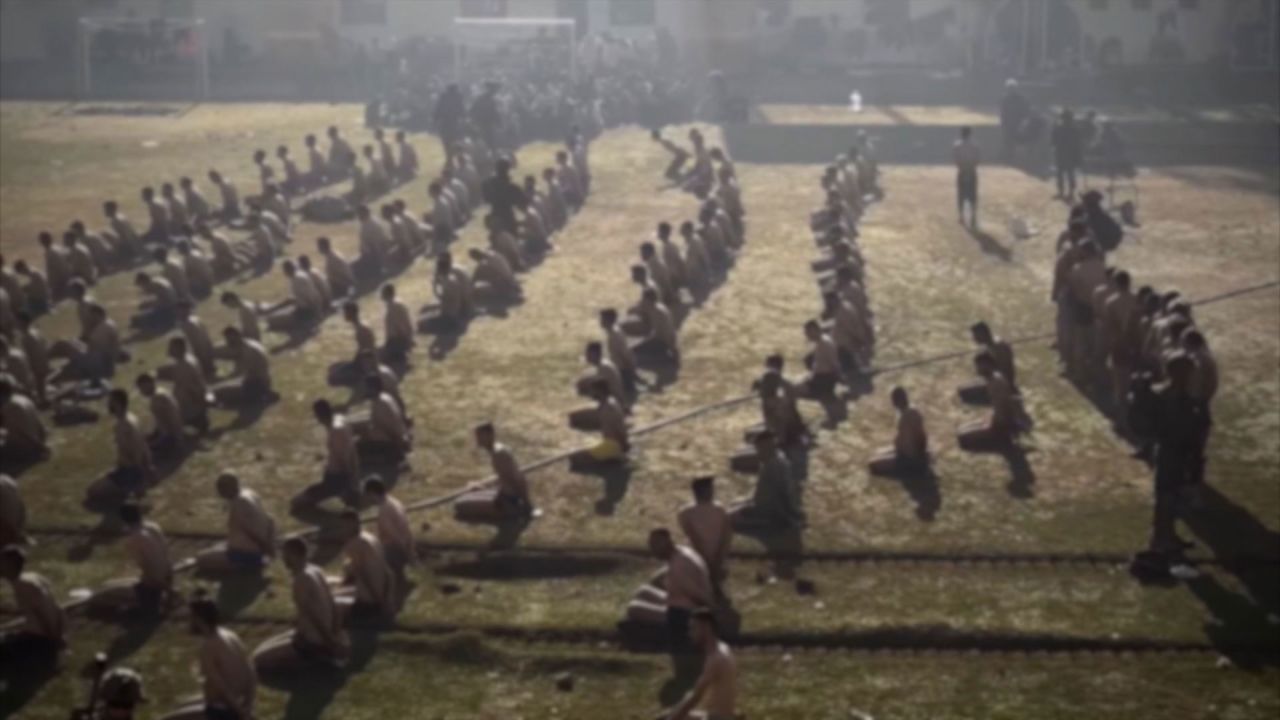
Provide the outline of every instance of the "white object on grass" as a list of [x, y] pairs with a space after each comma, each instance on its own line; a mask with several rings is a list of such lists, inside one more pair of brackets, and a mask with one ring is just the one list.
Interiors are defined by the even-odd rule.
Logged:
[[860, 113], [863, 108], [863, 101], [861, 93], [855, 89], [850, 96], [850, 110], [855, 113]]

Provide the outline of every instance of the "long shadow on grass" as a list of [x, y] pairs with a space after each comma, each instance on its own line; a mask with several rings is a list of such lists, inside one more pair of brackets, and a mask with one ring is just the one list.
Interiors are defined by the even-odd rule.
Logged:
[[[1210, 637], [1217, 644], [1222, 636], [1234, 640], [1242, 634], [1257, 638], [1259, 630], [1265, 631], [1269, 624], [1258, 620], [1259, 615], [1280, 615], [1280, 576], [1276, 563], [1280, 558], [1280, 534], [1269, 528], [1245, 508], [1237, 504], [1211, 485], [1203, 486], [1200, 508], [1182, 514], [1184, 522], [1215, 557], [1224, 559], [1223, 568], [1237, 578], [1246, 588], [1248, 597], [1231, 592], [1205, 576], [1187, 585], [1220, 623]], [[1271, 635], [1275, 636], [1275, 627], [1270, 627]]]
[[282, 720], [312, 720], [322, 715], [352, 675], [362, 672], [372, 659], [379, 644], [379, 629], [367, 628], [352, 628], [350, 634], [351, 642], [350, 653], [347, 664], [341, 669], [318, 664], [299, 671], [264, 677], [264, 684], [290, 692]]
[[922, 470], [897, 472], [879, 477], [899, 483], [916, 505], [915, 510], [917, 518], [923, 522], [932, 522], [936, 517], [941, 507], [942, 503], [939, 480], [931, 466]]
[[435, 568], [435, 575], [477, 580], [519, 580], [588, 577], [608, 575], [617, 571], [624, 563], [622, 558], [608, 556], [566, 555], [551, 556], [509, 555], [488, 556], [469, 561], [453, 562]]
[[1007, 263], [1012, 262], [1012, 251], [1001, 243], [988, 233], [978, 228], [966, 225], [965, 229], [968, 235], [977, 242], [979, 248], [983, 253], [993, 257], [1002, 262]]

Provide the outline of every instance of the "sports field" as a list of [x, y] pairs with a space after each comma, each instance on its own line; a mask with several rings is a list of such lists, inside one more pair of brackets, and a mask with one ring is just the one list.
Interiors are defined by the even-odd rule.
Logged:
[[[832, 428], [817, 405], [801, 406], [819, 433], [803, 492], [809, 523], [796, 556], [778, 558], [754, 539], [737, 537], [729, 591], [743, 617], [742, 708], [748, 718], [1267, 718], [1280, 710], [1280, 292], [1273, 288], [1197, 308], [1197, 319], [1222, 367], [1205, 502], [1183, 527], [1203, 576], [1169, 587], [1141, 587], [1125, 573], [1126, 555], [1145, 544], [1150, 516], [1150, 477], [1094, 406], [1061, 376], [1046, 340], [1017, 345], [1020, 384], [1036, 426], [1023, 463], [962, 452], [954, 444], [955, 427], [976, 416], [954, 393], [973, 374], [966, 356], [923, 363], [968, 348], [967, 327], [982, 318], [1008, 339], [1051, 332], [1055, 312], [1048, 298], [1054, 240], [1067, 212], [1047, 184], [1016, 170], [995, 166], [983, 172], [984, 234], [971, 236], [955, 220], [950, 166], [882, 167], [887, 196], [863, 218], [861, 241], [878, 334], [875, 383]], [[630, 469], [604, 479], [553, 464], [530, 476], [542, 516], [515, 539], [455, 523], [446, 505], [414, 516], [427, 557], [395, 631], [356, 634], [353, 661], [345, 673], [262, 690], [261, 718], [648, 718], [670, 699], [664, 657], [623, 652], [612, 631], [631, 592], [653, 568], [641, 553], [648, 528], [673, 524], [694, 475], [716, 473], [722, 501], [750, 492], [752, 477], [730, 473], [727, 460], [759, 413], [749, 401], [665, 426], [639, 437]], [[639, 127], [608, 131], [592, 145], [593, 194], [555, 241], [559, 250], [522, 278], [526, 301], [503, 317], [482, 317], [452, 346], [421, 338], [401, 390], [416, 421], [412, 466], [393, 490], [405, 502], [448, 494], [488, 475], [487, 460], [470, 442], [472, 425], [491, 419], [524, 464], [582, 446], [589, 438], [567, 427], [584, 343], [597, 338], [597, 309], [636, 302], [627, 270], [657, 222], [693, 219], [697, 201], [661, 182], [667, 155]], [[339, 105], [203, 105], [175, 117], [77, 117], [45, 104], [0, 103], [0, 238], [6, 260], [39, 258], [35, 235], [79, 219], [98, 227], [101, 201], [115, 197], [135, 222], [145, 217], [137, 190], [217, 167], [246, 191], [257, 185], [251, 151], [300, 141], [334, 123], [357, 145], [367, 138], [360, 107]], [[821, 204], [820, 165], [738, 165], [747, 217], [747, 247], [725, 283], [684, 321], [680, 375], [635, 406], [636, 429], [747, 393], [765, 355], [782, 351], [794, 373], [806, 349], [800, 326], [820, 310], [807, 218]], [[348, 392], [325, 385], [326, 370], [355, 349], [349, 327], [333, 316], [316, 336], [293, 346], [268, 338], [279, 401], [251, 424], [215, 411], [212, 435], [146, 499], [151, 517], [169, 532], [179, 558], [216, 541], [226, 522], [212, 479], [225, 468], [239, 472], [287, 530], [305, 526], [288, 515], [289, 498], [320, 475], [323, 436], [309, 409], [317, 396], [345, 405]], [[1202, 300], [1280, 276], [1280, 180], [1272, 173], [1209, 167], [1168, 168], [1141, 176], [1140, 226], [1111, 258], [1136, 280]], [[130, 572], [112, 527], [80, 507], [85, 487], [112, 463], [111, 427], [105, 422], [55, 429], [53, 458], [19, 477], [37, 540], [29, 562], [64, 594]], [[76, 617], [70, 651], [53, 677], [9, 677], [0, 693], [0, 717], [61, 718], [83, 691], [82, 668], [99, 649], [146, 675], [151, 716], [199, 688], [189, 669], [197, 646], [179, 614], [158, 625], [119, 626]], [[888, 390], [903, 384], [926, 416], [936, 457], [937, 485], [924, 487], [868, 477], [865, 461], [893, 435]], [[182, 575], [182, 590], [214, 592], [248, 643], [280, 630], [291, 609], [286, 572], [275, 567], [263, 583], [227, 585]], [[300, 225], [289, 253], [314, 253], [314, 238], [326, 234], [349, 256], [356, 252], [355, 225]], [[121, 326], [139, 300], [128, 274], [116, 274], [93, 290]], [[396, 282], [411, 308], [430, 301], [429, 264], [421, 259]], [[159, 365], [164, 339], [131, 344], [134, 361], [117, 372], [120, 383]], [[255, 301], [276, 301], [287, 292], [279, 271], [230, 287]], [[536, 144], [520, 150], [518, 174], [541, 171], [557, 148]], [[74, 312], [65, 305], [40, 324], [50, 339], [73, 334]], [[426, 169], [441, 165], [439, 142], [422, 134], [412, 138]], [[424, 179], [396, 192], [418, 213], [427, 207]], [[231, 320], [225, 309], [207, 300], [198, 311], [211, 330]], [[380, 329], [383, 306], [371, 295], [360, 300], [367, 322]], [[462, 233], [460, 248], [484, 245], [484, 230], [475, 221]], [[1015, 241], [1006, 228], [1017, 217], [1039, 232]], [[578, 678], [573, 692], [557, 691], [555, 678], [566, 671]], [[797, 593], [796, 578], [813, 581], [814, 593]]]

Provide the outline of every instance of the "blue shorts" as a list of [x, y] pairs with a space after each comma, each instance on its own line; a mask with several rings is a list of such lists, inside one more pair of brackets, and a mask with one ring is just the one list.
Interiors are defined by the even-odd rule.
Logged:
[[254, 552], [241, 550], [227, 549], [225, 555], [228, 561], [233, 565], [239, 568], [254, 570], [260, 569], [266, 565], [266, 559], [264, 555]]

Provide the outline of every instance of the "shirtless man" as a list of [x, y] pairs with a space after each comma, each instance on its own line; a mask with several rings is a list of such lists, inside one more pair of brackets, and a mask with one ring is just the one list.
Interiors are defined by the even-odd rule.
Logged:
[[497, 252], [486, 251], [479, 248], [473, 248], [467, 252], [474, 264], [471, 280], [472, 296], [477, 304], [492, 306], [502, 306], [517, 303], [522, 299], [522, 288], [510, 265], [503, 255]]
[[238, 476], [229, 472], [222, 472], [217, 478], [215, 488], [217, 495], [228, 503], [227, 538], [225, 542], [200, 552], [196, 555], [196, 568], [198, 572], [211, 575], [240, 572], [258, 573], [265, 569], [276, 550], [276, 523], [265, 509], [257, 493], [242, 486]]
[[0, 377], [0, 428], [3, 441], [0, 445], [7, 462], [18, 463], [33, 462], [49, 457], [50, 453], [46, 429], [32, 400], [17, 390], [8, 377]]
[[419, 167], [418, 155], [412, 144], [408, 142], [406, 132], [398, 131], [395, 136], [396, 144], [399, 154], [399, 161], [396, 167], [398, 178], [403, 182], [409, 181], [416, 177]]
[[870, 462], [869, 469], [872, 475], [892, 476], [923, 472], [929, 466], [928, 437], [922, 414], [911, 405], [907, 392], [901, 387], [895, 387], [892, 391], [890, 397], [897, 414], [897, 423], [893, 446], [879, 451]]
[[324, 311], [321, 296], [308, 275], [298, 271], [292, 260], [286, 260], [282, 265], [282, 272], [289, 281], [291, 296], [267, 311], [267, 324], [269, 329], [277, 332], [294, 333], [306, 331], [323, 319]]
[[367, 460], [376, 465], [387, 463], [398, 464], [412, 450], [412, 435], [400, 405], [394, 397], [384, 390], [382, 379], [378, 374], [371, 374], [363, 378], [364, 393], [370, 404], [368, 420], [353, 423], [352, 428], [358, 438], [357, 451], [362, 460]]
[[179, 181], [179, 186], [182, 191], [182, 196], [188, 212], [189, 221], [193, 224], [208, 222], [211, 218], [211, 208], [207, 200], [199, 189], [189, 177], [182, 177]]
[[172, 256], [167, 248], [157, 248], [153, 255], [153, 259], [159, 266], [161, 275], [168, 281], [174, 292], [177, 301], [193, 302], [190, 279], [183, 264], [176, 258]]
[[306, 191], [306, 179], [296, 163], [290, 156], [287, 146], [281, 145], [276, 148], [276, 155], [284, 170], [284, 176], [280, 188], [285, 196], [298, 195]]
[[439, 304], [427, 306], [420, 317], [419, 326], [422, 331], [427, 332], [452, 333], [461, 331], [470, 320], [474, 312], [470, 278], [461, 269], [454, 267], [451, 254], [446, 251], [437, 257], [433, 280], [433, 288]]
[[670, 181], [678, 183], [684, 176], [683, 169], [691, 154], [675, 143], [661, 136], [659, 129], [654, 129], [651, 133], [652, 139], [660, 144], [672, 157], [664, 172], [664, 178]]
[[170, 328], [176, 320], [177, 306], [176, 295], [170, 282], [162, 277], [153, 276], [146, 272], [138, 272], [134, 279], [134, 283], [145, 296], [131, 322], [135, 327], [160, 330]]
[[328, 161], [329, 182], [340, 180], [348, 176], [351, 170], [355, 166], [357, 157], [351, 145], [341, 136], [337, 126], [330, 126], [327, 132], [330, 143]]
[[247, 337], [241, 330], [234, 327], [228, 327], [223, 330], [225, 346], [224, 355], [233, 361], [234, 367], [229, 377], [213, 391], [220, 405], [236, 407], [258, 407], [276, 397], [272, 387], [268, 354], [258, 339]]
[[679, 286], [673, 283], [670, 273], [652, 242], [645, 242], [640, 245], [640, 257], [648, 276], [659, 293], [659, 298], [668, 307], [674, 307], [679, 304]]
[[816, 319], [805, 322], [804, 331], [805, 337], [814, 347], [806, 362], [810, 369], [809, 375], [801, 384], [801, 392], [807, 399], [825, 400], [833, 397], [837, 385], [843, 375], [839, 349], [830, 336]]
[[304, 146], [306, 150], [308, 165], [308, 171], [305, 177], [305, 185], [307, 189], [316, 189], [322, 187], [328, 183], [327, 170], [327, 160], [324, 154], [319, 149], [316, 136], [308, 133], [304, 138]]
[[266, 187], [264, 195], [260, 202], [261, 208], [265, 215], [273, 216], [281, 224], [282, 232], [277, 229], [277, 233], [281, 235], [284, 242], [290, 242], [292, 224], [291, 217], [292, 213], [287, 196], [277, 184], [272, 183]]
[[634, 355], [643, 356], [653, 361], [678, 365], [680, 361], [680, 354], [675, 323], [667, 306], [660, 302], [658, 291], [651, 287], [643, 291], [640, 308], [640, 312], [647, 322], [648, 336], [632, 348]]
[[620, 370], [609, 360], [605, 359], [603, 344], [594, 341], [587, 344], [584, 351], [584, 358], [589, 370], [577, 382], [577, 390], [580, 395], [586, 395], [597, 381], [604, 381], [608, 387], [610, 394], [619, 405], [626, 412], [631, 404], [631, 397], [627, 391]]
[[1056, 325], [1056, 344], [1065, 365], [1071, 361], [1073, 327], [1077, 322], [1073, 306], [1069, 281], [1072, 269], [1076, 263], [1082, 256], [1082, 246], [1087, 239], [1088, 227], [1083, 221], [1072, 221], [1063, 237], [1055, 263], [1050, 296], [1057, 306]]
[[685, 221], [680, 225], [679, 232], [685, 243], [684, 283], [696, 300], [703, 300], [711, 288], [713, 273], [713, 266], [702, 236], [696, 231], [693, 222]]
[[[1009, 343], [994, 335], [986, 321], [980, 321], [971, 326], [971, 335], [979, 350], [988, 352], [995, 361], [997, 370], [1012, 387], [1016, 388], [1016, 370], [1013, 350]], [[962, 386], [957, 393], [963, 402], [974, 404], [988, 404], [987, 382], [983, 380], [978, 382]]]
[[209, 394], [206, 376], [189, 350], [188, 342], [183, 337], [173, 337], [168, 341], [167, 354], [170, 362], [161, 369], [160, 376], [174, 383], [174, 396], [182, 410], [184, 423], [194, 428], [201, 433], [207, 432], [209, 427], [208, 410], [212, 401]]
[[824, 313], [832, 321], [831, 338], [839, 350], [841, 370], [861, 375], [866, 374], [873, 354], [872, 343], [866, 330], [870, 323], [860, 314], [854, 306], [835, 292], [828, 292], [823, 295], [824, 305]]
[[67, 295], [72, 278], [72, 273], [69, 261], [65, 250], [54, 245], [53, 236], [47, 232], [41, 232], [38, 237], [38, 242], [43, 248], [45, 275], [51, 288], [54, 298], [61, 299]]
[[684, 190], [693, 194], [700, 199], [704, 199], [710, 193], [714, 179], [712, 163], [701, 132], [695, 128], [689, 131], [689, 139], [693, 147], [692, 154], [694, 161], [693, 167], [683, 178], [681, 183]]
[[150, 521], [144, 521], [142, 508], [129, 502], [119, 507], [119, 518], [126, 533], [124, 543], [126, 551], [139, 573], [137, 577], [109, 581], [89, 598], [88, 604], [91, 611], [119, 612], [133, 607], [152, 615], [160, 614], [175, 596], [172, 563], [167, 539], [159, 526]]
[[268, 186], [272, 185], [275, 181], [275, 172], [273, 167], [267, 163], [268, 156], [265, 150], [260, 149], [255, 151], [252, 158], [255, 165], [257, 165], [260, 184], [260, 196], [265, 196]]
[[145, 187], [141, 192], [142, 202], [146, 205], [150, 224], [142, 239], [146, 243], [167, 246], [169, 242], [170, 215], [168, 206], [160, 199], [155, 196], [154, 190], [150, 187]]
[[1093, 302], [1094, 291], [1106, 282], [1106, 270], [1104, 258], [1097, 245], [1090, 240], [1081, 245], [1079, 257], [1070, 270], [1067, 281], [1072, 316], [1071, 331], [1068, 337], [1068, 367], [1082, 379], [1086, 377], [1090, 359], [1094, 355], [1095, 331], [1095, 314]]
[[314, 507], [330, 497], [339, 497], [349, 504], [355, 504], [358, 494], [357, 484], [360, 477], [360, 466], [354, 433], [344, 417], [335, 412], [328, 401], [323, 399], [313, 402], [313, 413], [317, 421], [326, 431], [326, 458], [321, 481], [309, 486], [293, 499], [294, 508]]
[[443, 249], [456, 238], [456, 229], [461, 226], [460, 218], [456, 218], [450, 199], [445, 193], [442, 184], [438, 181], [432, 181], [428, 187], [428, 193], [433, 202], [432, 209], [428, 214], [436, 249]]
[[609, 361], [616, 367], [621, 377], [625, 393], [628, 398], [634, 398], [638, 389], [638, 377], [636, 361], [628, 340], [625, 335], [617, 326], [618, 314], [616, 309], [607, 308], [599, 312], [600, 324], [605, 336], [605, 344], [608, 354]]
[[176, 307], [178, 322], [178, 327], [192, 355], [196, 360], [205, 380], [212, 381], [216, 376], [216, 367], [214, 345], [207, 328], [196, 313], [192, 304], [180, 301]]
[[691, 612], [691, 636], [694, 647], [702, 654], [702, 671], [693, 689], [672, 709], [660, 716], [661, 720], [733, 720], [740, 717], [737, 713], [737, 665], [729, 646], [718, 638], [714, 614], [704, 607]]
[[134, 381], [140, 394], [147, 399], [152, 418], [152, 430], [147, 436], [147, 442], [154, 457], [169, 458], [180, 452], [185, 446], [184, 422], [178, 402], [170, 391], [158, 385], [154, 376], [144, 372]]
[[503, 257], [514, 271], [520, 271], [525, 269], [524, 260], [515, 236], [501, 226], [496, 217], [491, 214], [485, 217], [485, 225], [489, 234], [489, 244], [493, 251]]
[[0, 548], [12, 545], [27, 545], [34, 544], [34, 540], [26, 533], [27, 525], [27, 511], [20, 489], [16, 481], [9, 475], [0, 473]]
[[664, 567], [645, 585], [638, 589], [626, 610], [628, 620], [652, 626], [666, 626], [668, 644], [673, 654], [684, 654], [688, 648], [691, 617], [696, 610], [711, 608], [716, 602], [710, 575], [704, 560], [693, 548], [675, 543], [668, 529], [658, 528], [649, 532], [648, 545], [651, 555], [664, 563]]
[[383, 359], [393, 363], [402, 363], [406, 362], [415, 343], [412, 316], [408, 306], [396, 298], [396, 286], [391, 283], [385, 283], [379, 292], [384, 305], [384, 344], [381, 350]]
[[15, 544], [0, 548], [0, 577], [9, 583], [22, 621], [0, 636], [0, 651], [9, 658], [26, 663], [52, 661], [66, 645], [67, 624], [64, 612], [60, 606], [48, 580], [37, 573], [25, 571], [27, 560], [26, 552]]
[[0, 334], [0, 374], [6, 375], [11, 378], [18, 391], [43, 402], [44, 390], [36, 381], [34, 372], [26, 354], [21, 346], [11, 343], [8, 335]]
[[70, 231], [63, 234], [63, 242], [68, 263], [72, 277], [79, 279], [88, 286], [93, 286], [98, 278], [99, 268], [92, 254], [81, 242], [75, 233]]
[[[368, 324], [364, 323], [360, 313], [359, 305], [354, 301], [347, 301], [343, 306], [342, 314], [344, 319], [352, 328], [355, 345], [355, 351], [353, 357], [363, 352], [376, 352], [378, 344], [375, 332]], [[346, 376], [345, 381], [354, 383], [358, 378], [351, 376]], [[354, 360], [346, 366], [354, 370]], [[349, 373], [340, 373], [345, 376]]]
[[392, 242], [386, 227], [373, 217], [371, 210], [367, 205], [360, 205], [356, 210], [359, 227], [359, 243], [360, 253], [356, 263], [362, 268], [362, 272], [371, 277], [383, 275], [386, 271]]
[[778, 448], [776, 439], [772, 432], [767, 431], [757, 434], [754, 440], [758, 461], [756, 484], [752, 496], [731, 505], [730, 516], [736, 531], [775, 530], [801, 528], [805, 522], [805, 515], [801, 507], [798, 489], [790, 462]]
[[30, 314], [26, 312], [18, 312], [16, 318], [17, 322], [16, 343], [24, 356], [30, 370], [34, 399], [43, 405], [47, 400], [47, 389], [50, 372], [50, 351], [48, 343], [40, 332]]
[[477, 446], [489, 455], [491, 468], [496, 478], [496, 488], [492, 490], [474, 490], [458, 499], [454, 505], [455, 516], [459, 521], [471, 523], [499, 523], [513, 519], [530, 517], [534, 511], [529, 495], [528, 481], [510, 449], [497, 441], [495, 426], [491, 423], [484, 423], [474, 428], [474, 437]]
[[65, 357], [69, 361], [50, 379], [51, 384], [67, 379], [81, 379], [100, 385], [114, 374], [115, 365], [120, 355], [120, 338], [114, 322], [108, 317], [105, 309], [96, 303], [89, 303], [85, 305], [88, 326], [80, 340], [59, 340], [50, 347], [50, 357]]
[[45, 314], [52, 306], [52, 293], [47, 279], [44, 274], [32, 267], [26, 261], [18, 260], [14, 265], [15, 276], [26, 279], [23, 289], [25, 300], [25, 311], [34, 318]]
[[314, 665], [335, 664], [341, 661], [349, 651], [349, 639], [343, 624], [342, 609], [322, 569], [309, 562], [310, 549], [302, 537], [289, 537], [282, 546], [282, 561], [291, 574], [291, 594], [296, 615], [292, 630], [264, 641], [254, 652], [253, 664], [259, 674], [279, 673]]
[[625, 461], [630, 448], [629, 435], [625, 413], [619, 404], [612, 398], [608, 382], [599, 378], [590, 385], [589, 396], [596, 401], [595, 411], [601, 439], [593, 447], [573, 453], [569, 459], [571, 467], [580, 468]]
[[958, 438], [962, 449], [972, 450], [997, 449], [1008, 447], [1014, 442], [1019, 431], [1017, 400], [1012, 386], [999, 372], [994, 358], [988, 351], [981, 351], [975, 358], [974, 362], [977, 373], [986, 383], [988, 396], [992, 409], [991, 416], [987, 419], [967, 424], [961, 427]]
[[663, 221], [657, 226], [657, 236], [660, 246], [661, 261], [667, 272], [669, 282], [676, 292], [689, 286], [687, 275], [685, 259], [679, 247], [672, 241], [672, 227], [670, 223]]
[[329, 283], [331, 292], [335, 299], [340, 299], [348, 297], [354, 293], [356, 286], [356, 280], [351, 266], [345, 258], [333, 248], [330, 239], [326, 237], [319, 237], [316, 242], [318, 252], [325, 260], [325, 276]]
[[[186, 238], [176, 242], [175, 247], [178, 256], [190, 284], [193, 295], [200, 298], [208, 297], [212, 292], [215, 282], [214, 267], [206, 255]], [[195, 231], [188, 225], [184, 225], [185, 237], [191, 237]]]
[[106, 201], [103, 205], [103, 213], [108, 220], [111, 236], [108, 240], [124, 258], [129, 258], [139, 255], [144, 249], [142, 241], [133, 225], [123, 213], [119, 211], [118, 204], [114, 201]]
[[1140, 345], [1138, 341], [1137, 332], [1141, 309], [1137, 297], [1131, 290], [1131, 278], [1128, 272], [1118, 271], [1113, 278], [1114, 291], [1107, 299], [1098, 318], [1104, 329], [1102, 334], [1106, 341], [1106, 346], [1100, 349], [1106, 353], [1112, 396], [1112, 407], [1117, 411], [1115, 415], [1123, 426], [1125, 412], [1120, 412], [1125, 406], [1131, 377], [1140, 360]]
[[190, 219], [185, 203], [177, 196], [176, 189], [171, 182], [162, 183], [161, 194], [164, 204], [168, 207], [169, 213], [168, 231], [171, 238], [181, 236], [182, 227], [189, 225]]
[[342, 511], [339, 521], [339, 537], [345, 541], [343, 553], [346, 559], [343, 582], [340, 588], [340, 594], [354, 599], [348, 615], [352, 621], [369, 620], [389, 620], [398, 612], [395, 575], [386, 560], [386, 555], [379, 540], [372, 534], [362, 529], [359, 515], [353, 508]]
[[717, 596], [722, 596], [719, 586], [728, 576], [727, 565], [733, 534], [732, 526], [728, 512], [714, 497], [714, 477], [707, 476], [694, 479], [691, 484], [694, 503], [683, 508], [677, 515], [679, 527], [688, 540], [691, 547], [703, 558]]
[[227, 180], [216, 170], [209, 170], [208, 176], [213, 185], [218, 188], [222, 205], [214, 215], [225, 224], [230, 224], [241, 219], [242, 213], [239, 194], [234, 184]]
[[221, 619], [217, 604], [209, 599], [190, 602], [191, 631], [202, 638], [199, 654], [199, 672], [202, 679], [202, 692], [200, 698], [183, 704], [163, 717], [162, 720], [252, 720], [258, 679], [251, 658], [240, 638], [231, 630], [221, 626]]
[[236, 293], [228, 290], [222, 294], [220, 301], [223, 306], [235, 312], [237, 320], [237, 328], [241, 337], [260, 342], [261, 338], [261, 329], [258, 317], [259, 313], [256, 304], [245, 300]]
[[401, 584], [406, 580], [406, 567], [417, 563], [416, 546], [411, 525], [401, 502], [389, 493], [385, 483], [379, 477], [373, 476], [365, 480], [363, 486], [364, 498], [367, 504], [377, 508], [376, 535], [382, 546], [387, 563]]
[[805, 444], [810, 438], [810, 433], [798, 409], [797, 395], [784, 379], [779, 371], [767, 370], [758, 381], [757, 388], [761, 403], [762, 423], [757, 430], [766, 430], [774, 434], [783, 449]]

